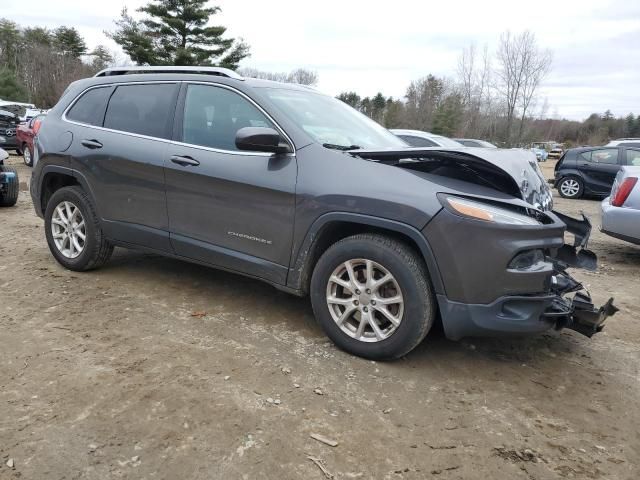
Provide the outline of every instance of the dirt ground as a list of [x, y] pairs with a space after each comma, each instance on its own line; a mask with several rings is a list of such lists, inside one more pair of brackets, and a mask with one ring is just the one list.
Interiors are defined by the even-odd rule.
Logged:
[[[31, 172], [22, 164], [19, 169], [23, 186], [17, 207], [0, 210], [0, 479], [354, 479], [569, 478], [636, 479], [640, 477], [640, 342], [638, 278], [640, 271], [640, 248], [608, 237], [594, 229], [591, 246], [601, 259], [596, 273], [577, 273], [600, 302], [613, 295], [621, 311], [609, 321], [604, 332], [590, 340], [572, 331], [552, 332], [532, 338], [447, 340], [435, 331], [409, 356], [393, 363], [374, 363], [337, 351], [314, 323], [309, 302], [279, 292], [265, 284], [227, 273], [138, 252], [119, 250], [102, 270], [81, 274], [64, 270], [55, 262], [46, 247], [42, 222], [34, 213], [26, 185]], [[583, 210], [598, 224], [598, 200], [567, 201], [557, 198], [556, 209], [573, 215]], [[339, 442], [335, 448], [309, 437], [316, 433]], [[545, 173], [551, 176], [553, 162], [545, 163]]]

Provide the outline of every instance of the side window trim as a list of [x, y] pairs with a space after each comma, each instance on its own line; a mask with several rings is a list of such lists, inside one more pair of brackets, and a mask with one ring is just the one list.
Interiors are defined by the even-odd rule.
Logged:
[[[176, 85], [176, 92], [183, 82], [179, 80], [161, 80], [159, 81], [123, 82], [108, 84], [101, 84], [90, 86], [83, 90], [77, 95], [72, 100], [62, 113], [61, 118], [64, 122], [126, 135], [157, 140], [167, 142], [171, 142], [171, 134], [170, 127], [174, 120], [168, 120], [167, 130], [168, 138], [157, 137], [119, 130], [104, 127], [105, 118], [108, 105], [117, 87], [131, 85], [160, 84], [172, 84]], [[98, 88], [107, 88], [111, 89], [108, 99], [100, 113], [102, 120], [100, 125], [93, 125], [67, 118], [67, 114], [75, 104], [83, 95], [89, 91]], [[174, 116], [177, 105], [178, 95], [174, 94], [173, 102]]]
[[189, 85], [202, 85], [223, 88], [235, 93], [239, 95], [255, 107], [273, 124], [275, 128], [283, 137], [292, 149], [292, 152], [285, 155], [295, 156], [296, 151], [294, 143], [289, 136], [273, 117], [256, 102], [246, 94], [230, 86], [224, 84], [211, 82], [183, 81], [179, 92], [173, 130], [172, 143], [198, 149], [234, 155], [251, 156], [273, 156], [273, 153], [263, 152], [257, 152], [221, 149], [205, 146], [188, 143], [182, 141], [184, 115], [186, 92]]

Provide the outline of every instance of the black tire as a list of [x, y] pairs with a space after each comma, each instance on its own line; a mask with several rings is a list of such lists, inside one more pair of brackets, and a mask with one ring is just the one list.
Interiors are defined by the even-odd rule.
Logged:
[[18, 174], [15, 168], [6, 166], [0, 166], [0, 171], [15, 174], [14, 178], [6, 185], [6, 189], [4, 193], [0, 193], [0, 207], [9, 207], [14, 206], [17, 202], [18, 197], [19, 193], [19, 179]]
[[[33, 153], [29, 147], [25, 144], [23, 144], [22, 153], [24, 164], [30, 167], [33, 165]], [[27, 157], [27, 153], [29, 154]]]
[[[47, 242], [50, 250], [57, 261], [66, 268], [75, 271], [85, 271], [98, 268], [107, 262], [113, 252], [114, 247], [105, 237], [100, 226], [99, 220], [92, 203], [85, 191], [76, 185], [56, 190], [47, 203], [45, 211], [45, 230]], [[69, 258], [63, 255], [54, 242], [52, 230], [52, 218], [54, 210], [63, 201], [69, 201], [79, 209], [85, 222], [85, 241], [83, 251], [75, 258]]]
[[[577, 176], [571, 175], [563, 178], [559, 181], [557, 185], [557, 189], [561, 197], [571, 199], [577, 199], [582, 197], [584, 192], [584, 184], [581, 178]], [[568, 189], [563, 187], [566, 183], [568, 186], [568, 182], [576, 182], [578, 188], [575, 194], [569, 194]]]
[[[435, 299], [424, 262], [420, 255], [406, 244], [384, 235], [372, 234], [359, 234], [339, 241], [326, 250], [316, 264], [311, 278], [310, 293], [314, 314], [327, 336], [340, 348], [352, 354], [369, 359], [381, 360], [398, 358], [404, 356], [420, 344], [433, 325], [436, 313]], [[396, 280], [404, 299], [404, 309], [398, 328], [387, 338], [374, 342], [366, 342], [353, 338], [343, 331], [332, 318], [326, 299], [328, 282], [334, 270], [344, 262], [354, 259], [368, 259], [384, 267]]]

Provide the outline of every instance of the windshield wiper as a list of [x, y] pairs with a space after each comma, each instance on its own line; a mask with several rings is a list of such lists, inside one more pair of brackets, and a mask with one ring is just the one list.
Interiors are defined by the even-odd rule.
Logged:
[[323, 143], [322, 146], [329, 149], [332, 149], [344, 151], [357, 150], [363, 148], [357, 145], [340, 145], [327, 143]]

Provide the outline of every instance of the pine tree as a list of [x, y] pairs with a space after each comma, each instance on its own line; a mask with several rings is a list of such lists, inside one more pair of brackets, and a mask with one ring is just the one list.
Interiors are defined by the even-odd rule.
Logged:
[[54, 30], [53, 34], [54, 40], [54, 44], [58, 51], [64, 55], [67, 55], [78, 59], [87, 52], [87, 47], [85, 41], [76, 29], [73, 27], [62, 26]]
[[97, 71], [103, 70], [111, 65], [113, 61], [113, 57], [106, 47], [102, 45], [97, 45], [92, 52], [88, 54], [93, 57], [92, 62], [92, 67]]
[[120, 19], [115, 22], [117, 27], [116, 31], [107, 34], [118, 43], [134, 62], [141, 65], [215, 65], [236, 69], [241, 60], [249, 55], [249, 47], [241, 40], [237, 41], [232, 38], [225, 38], [226, 26], [207, 26], [211, 17], [220, 12], [220, 8], [216, 6], [206, 7], [207, 0], [154, 0], [137, 10], [147, 16], [139, 22], [129, 15], [127, 9], [123, 9]]
[[0, 69], [0, 99], [22, 102], [26, 102], [28, 99], [28, 95], [26, 91], [18, 81], [14, 73], [7, 69]]

